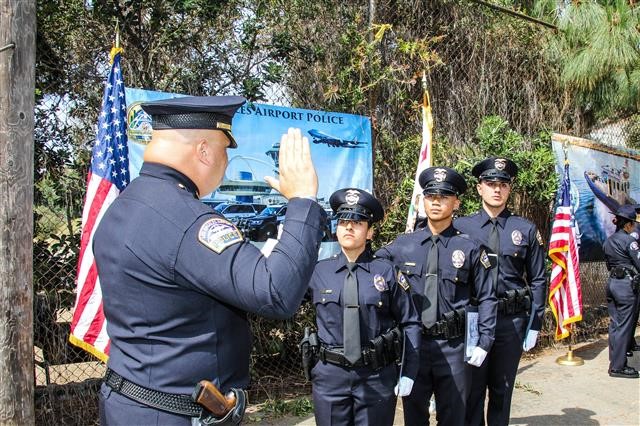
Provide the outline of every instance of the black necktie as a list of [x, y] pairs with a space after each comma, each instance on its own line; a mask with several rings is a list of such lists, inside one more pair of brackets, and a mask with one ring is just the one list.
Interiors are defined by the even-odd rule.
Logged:
[[344, 283], [343, 296], [344, 309], [343, 320], [343, 338], [344, 354], [346, 359], [353, 364], [357, 362], [361, 356], [360, 327], [358, 293], [358, 285], [355, 273], [356, 264], [351, 262], [347, 264], [348, 268]]
[[495, 218], [490, 219], [492, 226], [489, 236], [488, 242], [488, 246], [495, 255], [495, 265], [492, 270], [491, 274], [493, 282], [493, 289], [497, 289], [498, 269], [499, 251], [500, 249], [498, 227], [498, 220], [499, 219]]
[[427, 256], [427, 272], [425, 284], [424, 296], [422, 314], [422, 321], [425, 327], [430, 328], [436, 323], [437, 319], [438, 293], [438, 250], [437, 243], [440, 238], [436, 235], [431, 236], [432, 245]]

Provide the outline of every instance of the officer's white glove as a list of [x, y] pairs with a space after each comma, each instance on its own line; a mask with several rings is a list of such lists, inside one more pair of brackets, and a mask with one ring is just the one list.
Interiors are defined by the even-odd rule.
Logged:
[[394, 391], [395, 395], [401, 397], [408, 396], [411, 392], [414, 382], [414, 380], [405, 376], [401, 376], [399, 380], [397, 385], [395, 386]]
[[470, 358], [467, 362], [469, 364], [478, 367], [480, 367], [484, 361], [487, 355], [487, 351], [486, 351], [479, 346], [474, 348]]
[[539, 332], [535, 330], [529, 330], [523, 343], [523, 349], [524, 351], [528, 351], [532, 349], [536, 344], [537, 339], [538, 335]]

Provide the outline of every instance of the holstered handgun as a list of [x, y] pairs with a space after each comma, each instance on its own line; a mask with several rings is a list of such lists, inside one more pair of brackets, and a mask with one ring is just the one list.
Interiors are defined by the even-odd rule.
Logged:
[[319, 349], [319, 343], [316, 331], [312, 332], [309, 327], [305, 327], [303, 338], [300, 343], [300, 347], [302, 358], [303, 371], [306, 379], [311, 381], [311, 372], [317, 361], [317, 356]]
[[246, 407], [246, 395], [242, 389], [232, 389], [227, 395], [223, 395], [213, 383], [207, 380], [202, 380], [196, 386], [192, 395], [192, 399], [204, 408], [203, 413], [200, 418], [201, 424], [206, 425], [240, 424]]

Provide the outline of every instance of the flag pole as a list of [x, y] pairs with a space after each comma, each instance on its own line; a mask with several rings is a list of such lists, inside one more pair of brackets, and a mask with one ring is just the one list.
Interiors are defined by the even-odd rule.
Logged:
[[[579, 366], [584, 364], [584, 360], [580, 357], [574, 355], [571, 343], [569, 343], [568, 348], [567, 354], [562, 356], [558, 357], [555, 362], [560, 365], [569, 366]], [[568, 144], [565, 140], [563, 143], [564, 163], [565, 167], [569, 164], [568, 155]], [[573, 336], [571, 328], [568, 328], [570, 335], [570, 340]]]

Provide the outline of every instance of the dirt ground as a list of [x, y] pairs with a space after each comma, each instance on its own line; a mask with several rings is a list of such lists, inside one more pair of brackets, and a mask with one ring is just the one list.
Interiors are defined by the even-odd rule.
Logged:
[[[569, 348], [562, 343], [531, 356], [526, 354], [521, 360], [513, 398], [510, 425], [640, 425], [640, 379], [630, 379], [612, 378], [608, 376], [608, 348], [607, 335], [603, 335], [598, 339], [572, 347], [574, 356], [582, 358], [585, 364], [578, 366], [559, 365], [555, 360], [566, 355]], [[302, 417], [288, 416], [276, 418], [261, 414], [261, 406], [251, 406], [247, 413], [246, 423], [258, 422], [262, 424], [283, 426], [304, 425], [316, 425], [312, 415]], [[403, 426], [402, 405], [400, 400], [397, 405], [395, 424]], [[635, 352], [633, 357], [628, 359], [630, 365], [640, 370], [640, 352]]]

